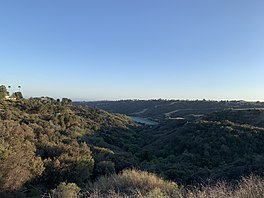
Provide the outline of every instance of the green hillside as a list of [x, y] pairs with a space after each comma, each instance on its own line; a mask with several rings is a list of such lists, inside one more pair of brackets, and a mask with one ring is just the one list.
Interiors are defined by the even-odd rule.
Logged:
[[[27, 196], [45, 192], [55, 187], [64, 181], [73, 182], [82, 187], [108, 169], [113, 172], [115, 171], [114, 164], [107, 159], [114, 153], [111, 150], [90, 145], [83, 140], [84, 135], [92, 135], [105, 130], [127, 129], [128, 126], [134, 126], [133, 122], [125, 116], [121, 115], [113, 115], [97, 108], [79, 107], [73, 106], [65, 99], [60, 102], [50, 98], [33, 98], [31, 99], [22, 99], [18, 101], [0, 101], [0, 135], [1, 139], [0, 146], [0, 189], [1, 193], [8, 194], [26, 192]], [[97, 159], [96, 155], [100, 156], [101, 163], [104, 162], [101, 166]]]
[[[236, 186], [244, 190], [243, 182], [250, 182], [257, 186], [257, 191], [261, 185], [264, 169], [264, 136], [262, 103], [248, 103], [240, 102], [236, 109], [227, 108], [213, 112], [209, 111], [198, 119], [160, 119], [157, 125], [136, 124], [130, 118], [125, 115], [109, 113], [103, 110], [85, 105], [73, 105], [70, 99], [55, 100], [47, 97], [11, 100], [0, 100], [0, 197], [40, 197], [45, 195], [55, 197], [88, 197], [154, 197], [191, 197], [191, 193], [200, 193], [207, 192], [206, 189], [199, 189], [199, 185], [219, 185], [218, 180], [225, 180], [230, 187], [225, 189], [233, 193], [241, 193], [231, 189]], [[210, 102], [203, 102], [204, 107], [208, 104], [208, 109], [213, 108]], [[198, 187], [196, 191], [191, 190], [194, 186]], [[257, 109], [248, 108], [252, 106], [258, 106]], [[260, 177], [249, 177], [252, 174]], [[247, 178], [239, 183], [242, 177]], [[212, 187], [207, 189], [212, 190], [216, 189]], [[193, 186], [190, 190], [189, 186]]]

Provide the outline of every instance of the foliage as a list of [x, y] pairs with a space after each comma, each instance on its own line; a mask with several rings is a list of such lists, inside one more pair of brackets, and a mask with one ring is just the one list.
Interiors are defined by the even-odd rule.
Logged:
[[[69, 100], [65, 99], [60, 102], [51, 98], [45, 97], [41, 98], [33, 98], [14, 101], [0, 101], [0, 191], [7, 193], [18, 193], [20, 197], [25, 192], [31, 193], [31, 188], [37, 188], [39, 192], [54, 188], [61, 183], [65, 181], [78, 184], [76, 185], [83, 187], [99, 174], [112, 174], [115, 170], [115, 164], [107, 158], [114, 152], [105, 148], [96, 147], [97, 151], [95, 154], [102, 157], [93, 156], [91, 150], [95, 147], [86, 143], [83, 137], [90, 136], [104, 130], [126, 129], [129, 125], [133, 125], [133, 122], [125, 116], [112, 115], [104, 111], [94, 108], [70, 106]], [[102, 155], [107, 149], [109, 152]], [[94, 167], [95, 162], [97, 169]]]
[[0, 121], [0, 133], [1, 141], [0, 146], [1, 150], [0, 159], [0, 190], [17, 190], [21, 188], [24, 184], [32, 179], [41, 175], [44, 170], [44, 166], [43, 162], [40, 157], [36, 156], [36, 148], [33, 142], [34, 138], [34, 134], [32, 129], [25, 125], [21, 125], [13, 121]]
[[56, 187], [57, 188], [53, 190], [53, 197], [56, 198], [77, 198], [80, 191], [80, 188], [74, 183], [70, 183], [66, 184], [65, 182], [61, 183]]
[[16, 99], [19, 100], [23, 98], [22, 92], [14, 92], [11, 97]]
[[140, 168], [159, 173], [168, 179], [176, 181], [177, 183], [186, 184], [205, 183], [208, 179], [215, 182], [219, 179], [224, 179], [229, 181], [238, 179], [244, 175], [248, 175], [253, 172], [256, 174], [262, 175], [264, 168], [263, 164], [264, 160], [264, 129], [247, 125], [242, 125], [226, 121], [221, 122], [211, 121], [197, 121], [193, 122], [188, 122], [183, 125], [171, 124], [171, 129], [165, 128], [161, 125], [154, 128], [150, 128], [142, 133], [141, 143], [139, 145], [142, 149], [135, 153], [140, 163]]

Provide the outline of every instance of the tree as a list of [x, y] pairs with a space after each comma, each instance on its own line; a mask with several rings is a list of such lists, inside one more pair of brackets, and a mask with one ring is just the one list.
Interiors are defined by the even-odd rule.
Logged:
[[36, 156], [36, 148], [34, 143], [30, 141], [34, 138], [34, 134], [32, 128], [25, 125], [21, 125], [14, 121], [0, 121], [0, 134], [1, 138], [0, 149], [0, 191], [11, 190], [19, 190], [24, 185], [31, 180], [41, 175], [44, 170], [44, 166], [43, 162], [40, 157]]
[[16, 98], [18, 100], [23, 98], [23, 96], [21, 92], [16, 92], [12, 94], [12, 98]]
[[67, 106], [71, 104], [72, 102], [72, 100], [67, 98], [62, 98], [61, 102], [63, 106]]
[[0, 88], [0, 100], [2, 99], [6, 99], [4, 98], [9, 95], [8, 94], [6, 87], [3, 85], [1, 85]]
[[8, 95], [9, 95], [11, 87], [9, 84], [8, 89]]

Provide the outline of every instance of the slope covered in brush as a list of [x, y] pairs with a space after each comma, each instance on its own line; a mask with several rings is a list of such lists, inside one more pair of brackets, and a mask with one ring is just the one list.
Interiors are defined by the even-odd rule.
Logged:
[[234, 123], [229, 121], [209, 121], [203, 120], [201, 121], [187, 122], [184, 124], [176, 124], [171, 121], [162, 126], [156, 126], [155, 128], [147, 129], [141, 134], [141, 141], [139, 147], [143, 148], [136, 153], [140, 162], [141, 168], [154, 172], [159, 173], [169, 179], [182, 183], [197, 183], [204, 182], [208, 179], [215, 181], [218, 179], [234, 180], [244, 175], [249, 175], [251, 172], [262, 175], [264, 168], [264, 129], [262, 128]]
[[208, 181], [215, 182], [220, 179], [230, 181], [238, 179], [242, 176], [250, 175], [252, 173], [263, 175], [264, 167], [263, 165], [264, 161], [264, 128], [258, 127], [252, 125], [233, 122], [225, 119], [221, 120], [213, 120], [213, 115], [211, 120], [199, 120], [195, 121], [185, 120], [167, 120], [155, 126], [144, 126], [135, 128], [128, 133], [129, 135], [125, 133], [113, 133], [109, 134], [103, 133], [98, 134], [103, 142], [107, 142], [110, 148], [116, 146], [128, 153], [132, 153], [136, 162], [136, 167], [148, 171], [157, 173], [168, 179], [175, 181], [180, 184], [192, 184], [205, 183]]
[[212, 113], [206, 116], [206, 119], [211, 120], [221, 121], [228, 120], [237, 123], [241, 124], [245, 124], [260, 127], [264, 127], [264, 109], [262, 108], [257, 108], [259, 109], [253, 108], [249, 108], [251, 109], [228, 109], [223, 111], [217, 112]]
[[[100, 160], [111, 165], [114, 172], [114, 164], [104, 159], [113, 154], [114, 151], [90, 145], [82, 139], [86, 135], [92, 136], [100, 131], [120, 129], [124, 129], [135, 124], [125, 116], [110, 114], [102, 110], [95, 108], [82, 107], [71, 106], [70, 101], [65, 99], [60, 102], [50, 98], [33, 98], [14, 101], [0, 101], [0, 135], [1, 139], [0, 146], [0, 190], [1, 194], [13, 192], [27, 192], [27, 197], [35, 193], [37, 194], [53, 188], [61, 182], [67, 181], [73, 182], [82, 187], [100, 174], [99, 167], [104, 171], [103, 167], [98, 166], [98, 162], [95, 155], [101, 155]], [[92, 154], [91, 150], [95, 151]]]

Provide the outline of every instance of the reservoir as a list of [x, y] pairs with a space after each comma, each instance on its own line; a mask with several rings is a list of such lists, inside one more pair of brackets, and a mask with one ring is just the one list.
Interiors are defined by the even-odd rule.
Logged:
[[135, 122], [142, 123], [140, 124], [152, 125], [156, 125], [160, 123], [153, 121], [146, 118], [138, 117], [130, 116], [131, 119]]

